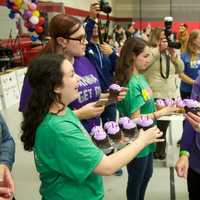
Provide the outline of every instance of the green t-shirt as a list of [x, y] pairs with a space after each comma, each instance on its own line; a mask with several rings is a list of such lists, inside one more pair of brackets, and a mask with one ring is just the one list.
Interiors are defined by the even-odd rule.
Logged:
[[104, 196], [102, 177], [92, 172], [100, 162], [103, 156], [103, 152], [94, 145], [79, 120], [71, 110], [67, 107], [65, 114], [61, 116], [49, 113], [47, 115], [36, 131], [36, 135], [34, 149], [35, 162], [37, 170], [40, 175], [41, 184], [40, 191], [43, 200], [102, 200]]
[[[124, 86], [128, 88], [128, 91], [126, 97], [122, 100], [124, 101], [119, 102], [117, 106], [119, 111], [123, 116], [127, 116], [129, 117], [135, 112], [139, 109], [141, 114], [146, 114], [151, 113], [155, 111], [155, 106], [151, 88], [149, 86], [143, 75], [133, 75], [129, 81], [127, 85]], [[144, 157], [148, 155], [155, 150], [155, 144], [151, 144], [144, 148], [137, 156], [138, 157]]]

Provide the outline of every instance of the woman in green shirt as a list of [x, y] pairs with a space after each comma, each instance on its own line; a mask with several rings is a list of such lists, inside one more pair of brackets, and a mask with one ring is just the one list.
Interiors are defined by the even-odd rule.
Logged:
[[108, 156], [104, 155], [102, 151], [94, 145], [85, 129], [84, 129], [79, 120], [72, 110], [67, 106], [78, 97], [78, 86], [80, 77], [74, 73], [73, 67], [71, 63], [60, 55], [48, 54], [39, 57], [30, 63], [27, 74], [32, 90], [31, 96], [29, 98], [23, 113], [22, 132], [21, 139], [24, 145], [25, 150], [34, 152], [35, 164], [40, 177], [41, 183], [40, 192], [43, 200], [99, 200], [103, 199], [104, 195], [102, 179], [102, 175], [106, 176], [110, 175], [133, 159], [145, 146], [151, 143], [159, 141], [158, 137], [162, 135], [159, 130], [155, 127], [147, 131], [141, 131], [139, 138], [118, 152]]
[[[117, 68], [116, 75], [115, 79], [122, 85], [128, 88], [128, 91], [125, 97], [122, 101], [118, 103], [118, 108], [121, 115], [130, 117], [134, 119], [144, 115], [151, 119], [155, 120], [162, 116], [170, 114], [177, 109], [173, 107], [167, 107], [159, 111], [155, 111], [155, 106], [152, 91], [144, 77], [142, 73], [147, 67], [149, 64], [149, 54], [150, 56], [149, 48], [144, 40], [137, 38], [132, 38], [127, 40], [122, 48], [120, 57]], [[152, 153], [155, 149], [155, 144], [151, 144], [147, 146], [139, 153], [135, 159], [130, 162], [127, 166], [128, 174], [127, 199], [130, 200], [143, 200], [145, 195], [145, 191], [153, 172], [153, 162]]]

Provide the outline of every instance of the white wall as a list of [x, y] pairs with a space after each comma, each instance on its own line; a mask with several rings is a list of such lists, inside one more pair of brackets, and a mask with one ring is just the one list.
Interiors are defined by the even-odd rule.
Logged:
[[9, 36], [10, 31], [12, 30], [12, 36], [15, 37], [17, 33], [16, 30], [16, 26], [15, 24], [16, 20], [13, 20], [8, 17], [9, 9], [6, 7], [0, 6], [0, 39], [8, 38]]
[[112, 4], [114, 12], [111, 14], [114, 15], [116, 17], [123, 18], [123, 17], [127, 18], [127, 17], [129, 18], [134, 16], [134, 6], [135, 8], [134, 0], [112, 0]]
[[[63, 3], [64, 1], [64, 5], [70, 7], [84, 10], [88, 10], [90, 5], [90, 3], [95, 2], [92, 0], [64, 0]], [[53, 1], [59, 2], [59, 0], [55, 0]]]

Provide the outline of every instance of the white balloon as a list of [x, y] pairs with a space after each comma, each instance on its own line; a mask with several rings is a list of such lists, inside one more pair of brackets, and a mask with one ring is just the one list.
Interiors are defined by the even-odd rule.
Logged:
[[39, 20], [40, 19], [36, 16], [31, 16], [29, 20], [31, 23], [35, 25], [38, 24]]
[[18, 13], [15, 14], [15, 19], [18, 19], [22, 16]]

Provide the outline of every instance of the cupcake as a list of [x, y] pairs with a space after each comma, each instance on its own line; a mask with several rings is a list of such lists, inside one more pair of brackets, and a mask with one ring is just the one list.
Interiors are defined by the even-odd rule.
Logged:
[[152, 119], [148, 119], [147, 117], [142, 117], [138, 120], [137, 120], [136, 124], [137, 122], [137, 128], [140, 129], [146, 130], [154, 126], [154, 123]]
[[118, 123], [120, 128], [123, 129], [123, 124], [127, 122], [129, 119], [130, 121], [130, 118], [125, 116], [120, 118], [119, 117]]
[[109, 94], [110, 98], [116, 98], [119, 94], [121, 90], [121, 87], [117, 84], [111, 84], [109, 87]]
[[183, 100], [185, 104], [185, 107], [184, 108], [186, 113], [189, 112], [193, 112], [191, 113], [198, 114], [196, 113], [200, 112], [199, 102], [195, 100], [191, 99], [185, 99]]
[[104, 127], [110, 139], [114, 140], [112, 141], [117, 143], [120, 142], [122, 139], [122, 134], [118, 124], [116, 122], [112, 121], [108, 122], [107, 122]]
[[132, 120], [130, 119], [126, 121], [123, 123], [122, 131], [123, 129], [124, 136], [130, 138], [130, 139], [136, 137], [138, 135], [138, 131], [137, 126], [135, 122]]
[[107, 121], [104, 125], [104, 129], [107, 133], [107, 129], [114, 123], [117, 123], [114, 121]]
[[177, 108], [177, 112], [180, 113], [185, 113], [185, 108], [184, 110], [185, 104], [183, 100], [179, 98], [180, 99], [176, 99], [175, 102]]
[[111, 145], [108, 138], [107, 134], [105, 132], [102, 127], [98, 126], [96, 126], [92, 128], [91, 132], [92, 138], [94, 142], [99, 148], [104, 149], [111, 147]]
[[166, 106], [164, 100], [162, 99], [158, 99], [157, 98], [156, 103], [157, 110], [160, 110]]
[[167, 106], [171, 106], [175, 104], [174, 100], [169, 98], [165, 99], [165, 105]]

